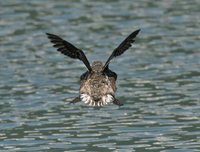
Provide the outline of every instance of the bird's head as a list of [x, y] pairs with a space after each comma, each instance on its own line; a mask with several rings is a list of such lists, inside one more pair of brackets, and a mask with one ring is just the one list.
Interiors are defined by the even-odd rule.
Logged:
[[103, 67], [103, 63], [100, 61], [95, 61], [93, 62], [91, 67], [93, 72], [96, 73], [102, 73]]

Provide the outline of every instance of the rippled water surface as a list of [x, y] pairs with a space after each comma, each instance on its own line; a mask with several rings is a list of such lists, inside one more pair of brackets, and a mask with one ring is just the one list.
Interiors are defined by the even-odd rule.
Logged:
[[[47, 151], [51, 152], [64, 151], [104, 151], [127, 152], [131, 151], [142, 152], [146, 151], [153, 152], [193, 152], [200, 151], [200, 28], [200, 0], [171, 0], [167, 1], [129, 0], [94, 1], [88, 0], [52, 1], [54, 0], [44, 1], [36, 0], [32, 1], [18, 0], [0, 1], [0, 133], [0, 152]], [[90, 61], [100, 59], [104, 62], [115, 47], [129, 34], [138, 28], [142, 28], [133, 47], [120, 57], [114, 60], [110, 66], [118, 75], [118, 84], [117, 97], [126, 104], [121, 107], [110, 105], [97, 110], [82, 103], [71, 105], [67, 104], [73, 97], [77, 96], [79, 87], [79, 76], [86, 70], [79, 60], [73, 60], [58, 53], [52, 46], [46, 37], [45, 32], [57, 34], [76, 45], [77, 47], [82, 48]]]

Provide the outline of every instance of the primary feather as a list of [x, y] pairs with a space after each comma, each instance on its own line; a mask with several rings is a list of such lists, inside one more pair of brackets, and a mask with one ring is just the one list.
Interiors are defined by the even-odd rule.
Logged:
[[52, 46], [58, 49], [56, 50], [67, 56], [72, 58], [81, 60], [85, 64], [89, 71], [91, 71], [91, 68], [89, 62], [86, 57], [83, 51], [75, 47], [75, 46], [59, 37], [59, 36], [53, 34], [47, 33], [46, 33], [51, 42], [55, 45]]

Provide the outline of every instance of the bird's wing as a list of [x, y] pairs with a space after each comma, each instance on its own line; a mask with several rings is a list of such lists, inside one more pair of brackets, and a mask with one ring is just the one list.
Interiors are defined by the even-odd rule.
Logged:
[[115, 49], [114, 50], [106, 62], [104, 66], [104, 69], [106, 69], [110, 62], [113, 58], [119, 56], [125, 52], [126, 50], [130, 48], [132, 44], [135, 40], [135, 38], [140, 31], [140, 29], [139, 29], [135, 31], [130, 34], [119, 46]]
[[89, 71], [91, 71], [91, 67], [89, 62], [83, 51], [75, 47], [75, 46], [59, 37], [59, 36], [53, 34], [47, 33], [46, 33], [51, 42], [55, 45], [52, 46], [58, 49], [56, 50], [67, 56], [72, 58], [81, 60], [85, 65]]

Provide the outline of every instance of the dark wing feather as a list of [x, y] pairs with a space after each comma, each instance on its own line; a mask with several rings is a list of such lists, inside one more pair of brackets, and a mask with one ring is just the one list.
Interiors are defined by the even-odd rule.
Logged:
[[104, 74], [105, 74], [109, 77], [113, 77], [115, 80], [116, 82], [117, 78], [117, 74], [111, 70], [110, 70], [108, 66], [104, 69]]
[[58, 49], [56, 50], [67, 56], [75, 59], [79, 59], [79, 60], [83, 61], [83, 62], [88, 69], [90, 71], [91, 71], [91, 67], [88, 60], [87, 59], [83, 51], [75, 47], [75, 46], [59, 37], [59, 36], [53, 34], [47, 33], [46, 33], [51, 42], [55, 45], [52, 46]]
[[114, 50], [106, 62], [104, 66], [104, 69], [106, 69], [106, 68], [110, 62], [113, 58], [119, 56], [125, 52], [126, 50], [130, 48], [132, 44], [135, 40], [134, 39], [140, 31], [140, 29], [139, 29], [135, 31], [128, 36], [119, 46], [115, 49]]

